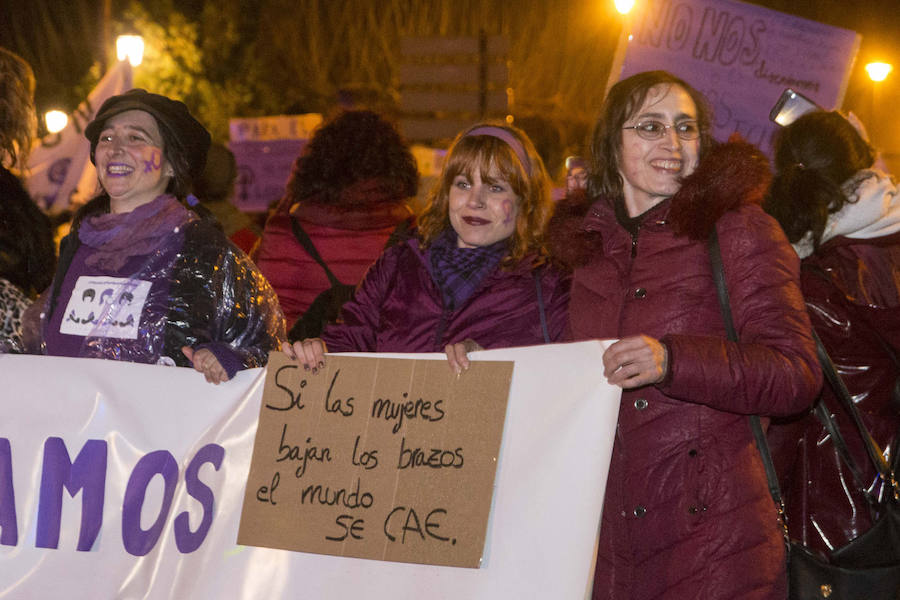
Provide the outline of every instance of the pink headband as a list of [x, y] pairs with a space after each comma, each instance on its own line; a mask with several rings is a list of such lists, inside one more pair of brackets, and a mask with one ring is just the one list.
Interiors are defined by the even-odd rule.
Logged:
[[513, 150], [529, 177], [532, 175], [531, 163], [523, 146], [519, 140], [509, 131], [503, 128], [495, 126], [480, 126], [466, 133], [464, 137], [477, 136], [485, 135], [497, 138], [503, 141]]

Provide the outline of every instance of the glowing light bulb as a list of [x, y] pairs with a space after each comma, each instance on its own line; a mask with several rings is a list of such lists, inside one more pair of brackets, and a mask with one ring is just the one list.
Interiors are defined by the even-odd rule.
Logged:
[[68, 123], [68, 118], [67, 114], [59, 110], [52, 110], [45, 113], [44, 119], [47, 129], [50, 133], [57, 133], [65, 128]]
[[144, 42], [142, 37], [138, 35], [119, 35], [116, 40], [117, 56], [118, 60], [122, 61], [127, 58], [131, 65], [135, 67], [141, 63], [144, 49]]
[[635, 4], [635, 0], [614, 0], [615, 7], [617, 11], [621, 14], [627, 14], [633, 8]]
[[887, 63], [875, 62], [866, 65], [865, 68], [868, 73], [871, 80], [878, 82], [885, 80], [885, 79], [892, 70], [892, 65]]

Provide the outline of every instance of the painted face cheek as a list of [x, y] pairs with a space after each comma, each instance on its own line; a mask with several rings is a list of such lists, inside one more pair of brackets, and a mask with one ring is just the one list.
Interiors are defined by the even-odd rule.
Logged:
[[162, 166], [162, 162], [161, 151], [155, 149], [151, 153], [150, 160], [144, 160], [145, 167], [144, 170], [145, 173], [149, 173], [160, 170]]
[[501, 206], [504, 216], [503, 224], [507, 225], [514, 219], [515, 205], [513, 201], [509, 199], [504, 199]]

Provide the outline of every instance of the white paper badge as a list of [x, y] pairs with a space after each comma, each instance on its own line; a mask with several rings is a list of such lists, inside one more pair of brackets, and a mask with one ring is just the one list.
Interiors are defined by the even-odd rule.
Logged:
[[141, 315], [151, 288], [151, 282], [125, 278], [80, 276], [76, 282], [60, 327], [60, 333], [72, 335], [126, 339], [136, 339]]

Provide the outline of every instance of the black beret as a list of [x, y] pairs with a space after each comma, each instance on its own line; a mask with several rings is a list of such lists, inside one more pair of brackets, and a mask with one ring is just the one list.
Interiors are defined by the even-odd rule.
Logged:
[[110, 97], [101, 106], [95, 117], [86, 127], [85, 134], [91, 145], [90, 159], [96, 165], [94, 155], [99, 136], [107, 120], [120, 113], [131, 110], [141, 110], [150, 114], [155, 118], [161, 129], [166, 129], [170, 138], [175, 140], [181, 147], [190, 167], [190, 176], [195, 180], [203, 171], [211, 139], [210, 135], [206, 128], [192, 116], [184, 103], [158, 94], [150, 93], [142, 89], [132, 89], [122, 94]]

